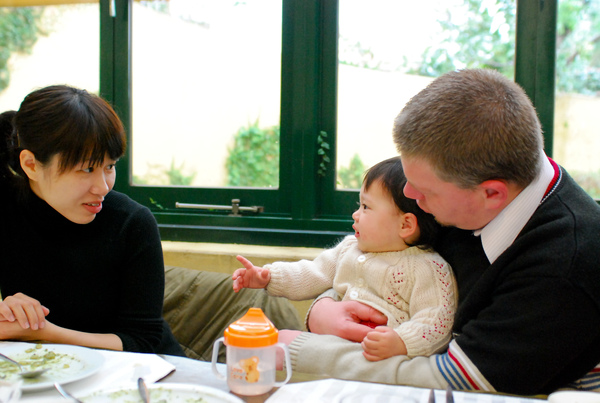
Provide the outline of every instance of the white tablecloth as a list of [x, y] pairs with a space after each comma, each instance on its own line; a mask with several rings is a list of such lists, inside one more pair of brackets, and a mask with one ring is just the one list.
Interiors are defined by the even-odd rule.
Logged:
[[[430, 390], [406, 386], [399, 386], [331, 379], [315, 381], [289, 384], [283, 386], [267, 399], [267, 403], [294, 403], [298, 402], [315, 403], [369, 403], [373, 402], [392, 403], [396, 402], [409, 403], [428, 403]], [[460, 392], [455, 391], [453, 394], [455, 403], [544, 403], [544, 400], [507, 396], [495, 394]], [[445, 402], [445, 391], [435, 390], [436, 402]]]
[[[154, 354], [145, 354], [96, 350], [106, 358], [99, 371], [87, 378], [63, 385], [66, 390], [78, 397], [84, 397], [100, 390], [122, 387], [136, 387], [138, 377], [143, 377], [148, 384], [157, 382], [166, 377], [164, 382], [190, 384], [208, 386], [228, 392], [226, 381], [214, 377], [211, 368], [211, 363], [179, 357], [165, 356], [164, 359]], [[283, 386], [269, 396], [258, 398], [242, 398], [249, 402], [261, 402], [274, 403], [293, 403], [297, 402], [316, 403], [353, 403], [372, 402], [393, 403], [397, 401], [408, 403], [428, 403], [429, 389], [330, 379], [316, 381], [292, 383]], [[543, 400], [482, 393], [454, 392], [454, 403], [543, 403]], [[47, 390], [23, 393], [19, 402], [30, 403], [63, 403], [67, 401], [53, 388]], [[445, 402], [445, 391], [437, 390], [436, 395], [436, 402]], [[224, 364], [218, 364], [221, 373], [224, 373]], [[0, 348], [10, 342], [0, 342]]]

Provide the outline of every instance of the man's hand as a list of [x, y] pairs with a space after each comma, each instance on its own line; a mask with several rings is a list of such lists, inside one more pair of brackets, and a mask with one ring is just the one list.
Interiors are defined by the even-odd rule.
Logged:
[[371, 322], [379, 325], [383, 325], [387, 324], [387, 318], [384, 314], [369, 306], [356, 301], [345, 301], [337, 302], [330, 298], [322, 298], [315, 303], [311, 309], [308, 320], [308, 326], [311, 332], [319, 334], [325, 334], [334, 335], [355, 342], [362, 342], [369, 332], [373, 330], [370, 326], [362, 324], [360, 322]]
[[373, 331], [369, 332], [360, 345], [363, 347], [363, 354], [366, 359], [370, 361], [379, 361], [394, 356], [407, 354], [406, 345], [397, 333], [392, 328], [385, 326], [378, 326]]
[[36, 330], [44, 328], [46, 324], [45, 316], [49, 314], [49, 310], [38, 301], [22, 293], [17, 293], [17, 294], [4, 298], [4, 300], [0, 301], [0, 322], [17, 322], [22, 329], [27, 329]]

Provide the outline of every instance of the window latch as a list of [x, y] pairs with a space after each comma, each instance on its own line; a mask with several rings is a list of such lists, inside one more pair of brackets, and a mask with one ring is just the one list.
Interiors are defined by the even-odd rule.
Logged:
[[225, 205], [198, 204], [175, 202], [175, 208], [199, 209], [208, 210], [220, 210], [231, 211], [230, 216], [242, 216], [241, 212], [247, 212], [260, 213], [264, 211], [264, 206], [240, 206], [240, 199], [232, 199], [232, 203], [231, 206]]

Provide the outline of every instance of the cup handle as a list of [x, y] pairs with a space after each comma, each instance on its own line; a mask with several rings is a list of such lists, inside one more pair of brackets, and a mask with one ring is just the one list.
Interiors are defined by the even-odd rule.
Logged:
[[286, 378], [284, 381], [280, 382], [275, 382], [274, 386], [279, 387], [284, 385], [290, 380], [292, 373], [291, 364], [288, 346], [284, 343], [277, 343], [276, 346], [284, 350], [285, 355], [286, 373]]
[[227, 378], [217, 370], [217, 364], [219, 349], [219, 344], [224, 342], [224, 337], [222, 337], [214, 341], [213, 345], [212, 364], [212, 371], [217, 378], [225, 380]]

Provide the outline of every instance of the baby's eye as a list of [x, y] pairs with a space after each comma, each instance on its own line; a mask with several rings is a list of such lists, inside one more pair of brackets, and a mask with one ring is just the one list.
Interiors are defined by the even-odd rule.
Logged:
[[363, 203], [357, 202], [357, 205], [359, 209], [362, 208], [364, 210], [368, 208], [368, 206], [367, 205]]

